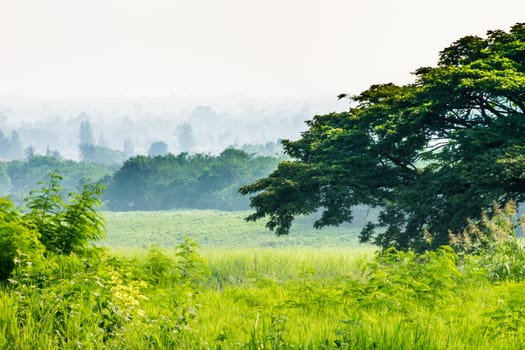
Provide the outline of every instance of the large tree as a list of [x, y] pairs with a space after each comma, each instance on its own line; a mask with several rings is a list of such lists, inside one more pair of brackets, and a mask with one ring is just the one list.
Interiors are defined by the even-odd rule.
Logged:
[[363, 241], [371, 240], [382, 247], [422, 250], [448, 243], [450, 231], [457, 232], [465, 228], [469, 219], [477, 219], [483, 210], [489, 211], [494, 201], [502, 203], [511, 199], [522, 202], [525, 198], [525, 24], [515, 24], [510, 31], [488, 31], [486, 38], [468, 36], [460, 39], [441, 52], [437, 66], [417, 69], [413, 83], [402, 86], [391, 84], [374, 85], [357, 96], [350, 97], [352, 107], [346, 112], [316, 116], [307, 122], [308, 128], [297, 141], [283, 140], [285, 151], [293, 160], [281, 162], [272, 174], [240, 189], [240, 193], [252, 195], [250, 204], [256, 211], [246, 219], [255, 220], [268, 217], [267, 227], [279, 235], [287, 233], [295, 216], [323, 211], [315, 226], [336, 225], [352, 220], [352, 207], [361, 204], [379, 207], [381, 211], [378, 220], [364, 228], [360, 236]]

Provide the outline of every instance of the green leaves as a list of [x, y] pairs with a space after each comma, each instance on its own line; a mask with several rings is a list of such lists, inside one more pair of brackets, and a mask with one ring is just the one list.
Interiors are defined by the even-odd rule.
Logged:
[[335, 225], [352, 220], [352, 207], [361, 204], [380, 207], [382, 212], [377, 221], [366, 227], [361, 238], [371, 240], [384, 248], [392, 246], [402, 249], [424, 250], [431, 248], [424, 238], [425, 231], [432, 235], [432, 249], [448, 243], [448, 230], [460, 231], [468, 225], [468, 218], [479, 219], [482, 211], [496, 201], [501, 204], [510, 199], [518, 201], [525, 200], [525, 165], [523, 161], [525, 142], [525, 24], [516, 24], [508, 33], [501, 31], [489, 31], [486, 39], [467, 35], [441, 52], [438, 66], [417, 69], [415, 83], [399, 86], [392, 84], [374, 85], [354, 98], [355, 106], [347, 112], [317, 116], [307, 122], [308, 128], [297, 141], [283, 141], [285, 150], [295, 161], [283, 163], [268, 177], [241, 188], [242, 194], [252, 194], [251, 205], [256, 211], [246, 219], [253, 220], [269, 217], [267, 226], [279, 234], [287, 233], [294, 216], [322, 210], [322, 216], [314, 226]]
[[108, 185], [108, 190], [104, 197], [108, 202], [108, 208], [112, 210], [124, 211], [141, 210], [160, 210], [180, 208], [234, 210], [247, 209], [248, 201], [237, 193], [237, 189], [245, 181], [252, 181], [269, 173], [278, 164], [278, 159], [271, 157], [255, 156], [236, 149], [227, 149], [217, 156], [205, 154], [186, 154], [158, 156], [153, 158], [149, 157], [139, 156], [128, 159], [124, 164], [114, 175]]
[[31, 269], [39, 264], [43, 258], [44, 248], [39, 240], [40, 236], [34, 225], [24, 219], [20, 213], [15, 209], [13, 203], [6, 198], [0, 198], [0, 281], [4, 281], [8, 279], [13, 271], [17, 268], [24, 272], [29, 273]]
[[104, 219], [101, 214], [96, 211], [96, 207], [100, 204], [101, 186], [85, 185], [82, 193], [69, 193], [69, 203], [62, 200], [60, 183], [61, 177], [58, 173], [51, 173], [48, 182], [40, 182], [42, 187], [38, 190], [31, 191], [26, 200], [28, 212], [22, 213], [16, 209], [11, 201], [6, 198], [0, 198], [0, 281], [6, 281], [16, 269], [18, 276], [24, 279], [30, 279], [34, 270], [38, 272], [38, 267], [44, 263], [44, 253], [64, 254], [79, 253], [85, 252], [90, 243], [104, 237]]
[[51, 173], [48, 182], [40, 182], [42, 187], [38, 190], [31, 191], [29, 196], [25, 200], [30, 211], [25, 215], [26, 219], [35, 225], [40, 233], [42, 242], [48, 251], [59, 254], [70, 254], [74, 252], [79, 252], [88, 247], [91, 242], [99, 240], [105, 237], [104, 218], [96, 209], [100, 204], [100, 197], [102, 193], [102, 185], [85, 184], [81, 193], [72, 192], [68, 196], [70, 201], [66, 202], [62, 199], [61, 188], [59, 183], [62, 178], [59, 174]]

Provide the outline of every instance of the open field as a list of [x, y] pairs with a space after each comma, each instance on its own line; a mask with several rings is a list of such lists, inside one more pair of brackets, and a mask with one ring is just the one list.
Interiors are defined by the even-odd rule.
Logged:
[[182, 210], [184, 211], [120, 212], [104, 212], [107, 222], [107, 241], [102, 243], [112, 248], [123, 247], [147, 248], [153, 244], [164, 247], [172, 247], [182, 242], [185, 237], [190, 237], [197, 242], [204, 248], [213, 247], [226, 247], [230, 248], [241, 247], [364, 247], [357, 242], [359, 228], [347, 225], [339, 227], [327, 227], [320, 230], [313, 229], [311, 218], [300, 218], [296, 220], [289, 235], [278, 237], [264, 227], [264, 222], [247, 222], [243, 219], [248, 215], [249, 211], [237, 212], [232, 212], [208, 210]]

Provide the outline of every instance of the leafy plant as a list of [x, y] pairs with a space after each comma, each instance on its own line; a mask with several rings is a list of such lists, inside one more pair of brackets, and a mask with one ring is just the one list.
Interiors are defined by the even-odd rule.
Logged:
[[499, 288], [500, 298], [497, 302], [497, 305], [483, 315], [490, 319], [483, 328], [490, 336], [499, 337], [508, 337], [525, 336], [525, 327], [523, 327], [523, 323], [525, 320], [525, 304], [523, 296], [523, 286], [518, 284], [513, 283], [503, 288]]
[[264, 318], [262, 321], [262, 326], [259, 326], [260, 317], [258, 313], [254, 327], [250, 334], [250, 341], [245, 346], [246, 348], [253, 349], [287, 349], [291, 347], [285, 336], [286, 334], [286, 323], [288, 320], [288, 316], [281, 314], [277, 315], [273, 315], [268, 319]]
[[44, 248], [39, 240], [40, 236], [36, 228], [29, 222], [17, 211], [16, 211], [12, 202], [6, 198], [0, 198], [0, 281], [4, 281], [9, 278], [14, 269], [18, 267], [26, 272], [34, 266], [42, 261], [43, 257]]
[[41, 241], [49, 252], [68, 255], [74, 252], [80, 252], [88, 246], [90, 242], [98, 240], [105, 237], [104, 218], [95, 208], [100, 205], [100, 198], [102, 191], [102, 185], [85, 184], [81, 193], [72, 192], [68, 195], [69, 203], [65, 202], [62, 197], [60, 183], [62, 176], [56, 173], [51, 173], [48, 182], [38, 182], [42, 187], [38, 190], [33, 190], [25, 200], [29, 211], [26, 215], [26, 219], [35, 224], [40, 234]]
[[175, 268], [176, 272], [176, 279], [179, 283], [194, 286], [198, 285], [199, 283], [203, 281], [204, 277], [208, 276], [210, 272], [206, 262], [197, 252], [199, 245], [190, 238], [188, 237], [176, 247], [176, 264]]
[[[420, 254], [409, 252], [398, 251], [392, 248], [377, 256], [366, 268], [364, 272], [368, 279], [365, 285], [358, 289], [363, 293], [359, 297], [359, 305], [364, 306], [378, 308], [410, 314], [417, 308], [438, 308], [458, 298], [456, 291], [462, 281], [456, 253], [449, 247], [444, 246], [435, 251], [430, 251]], [[356, 288], [355, 284], [351, 284], [352, 288]]]

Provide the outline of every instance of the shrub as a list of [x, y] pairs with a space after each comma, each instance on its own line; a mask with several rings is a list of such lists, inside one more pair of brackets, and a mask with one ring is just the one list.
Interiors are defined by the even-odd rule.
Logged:
[[195, 286], [202, 282], [210, 273], [207, 263], [198, 253], [199, 245], [190, 238], [185, 238], [185, 240], [176, 246], [176, 255], [177, 259], [175, 268], [176, 270], [176, 278], [179, 283]]
[[105, 237], [104, 218], [95, 208], [100, 205], [100, 199], [102, 187], [98, 185], [85, 184], [81, 193], [69, 193], [69, 204], [62, 199], [61, 188], [59, 182], [62, 178], [59, 174], [51, 173], [48, 182], [39, 182], [42, 187], [38, 190], [31, 191], [29, 196], [25, 200], [30, 211], [26, 214], [27, 219], [35, 224], [41, 236], [41, 241], [49, 252], [69, 255], [73, 252], [80, 252], [86, 248], [91, 241], [95, 241]]
[[39, 234], [35, 227], [26, 220], [16, 211], [12, 202], [6, 198], [0, 198], [0, 281], [4, 281], [8, 279], [13, 271], [17, 266], [26, 269], [31, 269], [33, 264], [41, 261], [44, 249], [39, 240]]

